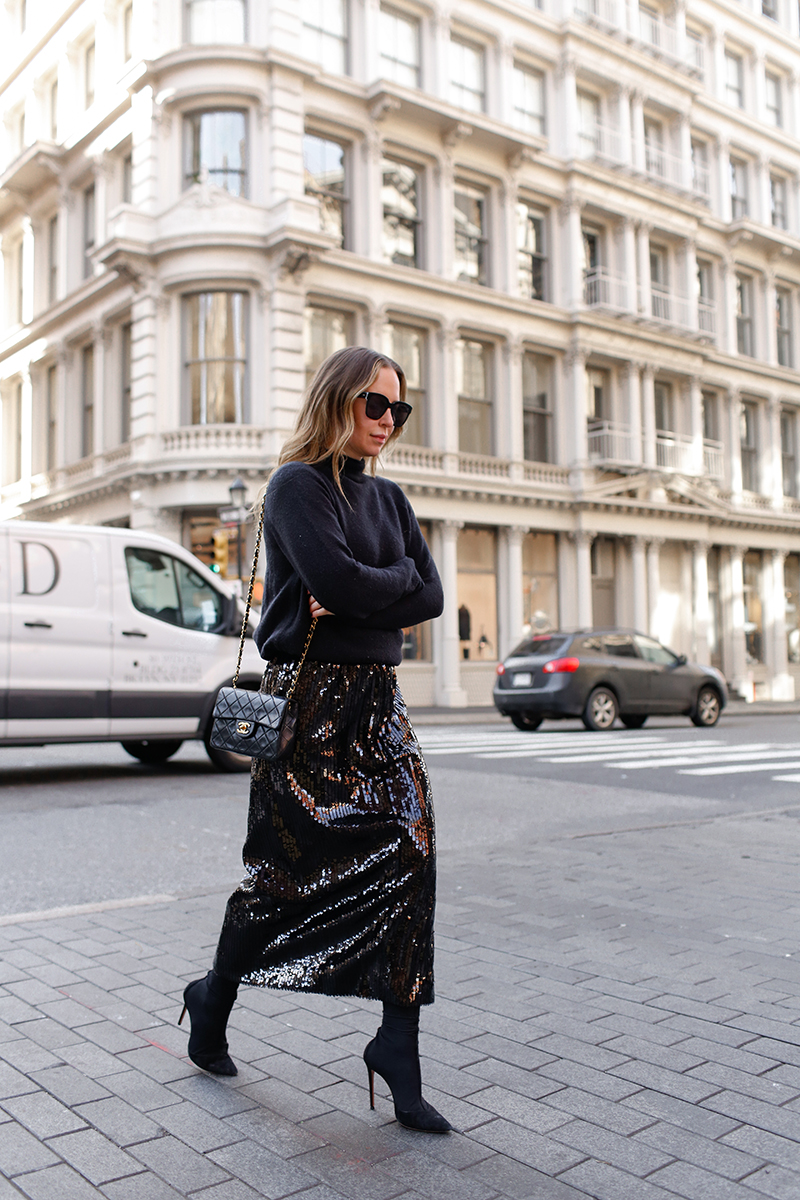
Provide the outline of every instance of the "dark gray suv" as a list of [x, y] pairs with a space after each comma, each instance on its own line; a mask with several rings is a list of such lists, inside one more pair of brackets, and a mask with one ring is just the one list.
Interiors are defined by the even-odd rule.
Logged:
[[634, 631], [618, 629], [598, 629], [573, 632], [554, 632], [535, 636], [520, 643], [506, 660], [498, 666], [493, 693], [495, 707], [521, 730], [535, 730], [544, 719], [580, 717], [588, 730], [609, 730], [618, 716], [627, 728], [641, 729], [649, 715], [685, 714], [698, 726], [710, 727], [716, 724], [729, 696], [723, 675], [713, 667], [690, 663], [652, 638]]

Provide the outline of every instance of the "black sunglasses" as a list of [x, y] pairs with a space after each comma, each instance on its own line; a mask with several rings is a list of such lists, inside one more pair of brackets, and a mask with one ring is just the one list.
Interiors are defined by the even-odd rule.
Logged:
[[405, 424], [412, 411], [412, 405], [402, 401], [390, 402], [388, 398], [380, 393], [365, 391], [358, 395], [366, 399], [365, 412], [367, 417], [373, 420], [379, 420], [389, 408], [391, 413], [394, 426], [398, 428]]

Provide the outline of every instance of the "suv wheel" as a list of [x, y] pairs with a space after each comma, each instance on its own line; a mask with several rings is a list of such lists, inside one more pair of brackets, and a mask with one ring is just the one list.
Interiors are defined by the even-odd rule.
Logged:
[[612, 691], [606, 687], [601, 686], [594, 689], [588, 697], [582, 716], [585, 727], [590, 730], [603, 731], [610, 729], [613, 725], [618, 714], [618, 707], [616, 698]]
[[544, 718], [536, 713], [518, 712], [510, 714], [513, 725], [518, 729], [524, 731], [533, 731], [539, 728]]
[[691, 719], [694, 725], [701, 727], [713, 727], [719, 719], [721, 712], [721, 705], [719, 695], [712, 686], [704, 686], [699, 691], [695, 708], [691, 714]]

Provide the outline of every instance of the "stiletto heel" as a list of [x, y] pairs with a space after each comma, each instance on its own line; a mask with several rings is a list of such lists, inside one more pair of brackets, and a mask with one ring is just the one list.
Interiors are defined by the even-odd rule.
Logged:
[[188, 1048], [188, 1056], [195, 1065], [211, 1073], [223, 1076], [234, 1076], [239, 1073], [228, 1053], [228, 1045], [225, 1035], [226, 1024], [235, 999], [238, 985], [223, 979], [211, 971], [205, 978], [189, 983], [184, 991], [184, 1004], [178, 1022], [179, 1026], [188, 1010], [191, 1024]]
[[[363, 1056], [368, 1071], [371, 1106], [374, 1110], [374, 1073], [380, 1074], [391, 1090], [396, 1120], [406, 1128], [415, 1131], [435, 1133], [446, 1133], [452, 1130], [451, 1124], [421, 1096], [421, 1081], [418, 1054], [405, 1054], [398, 1056], [391, 1047], [386, 1047], [380, 1028], [375, 1037], [366, 1047]], [[400, 1108], [397, 1099], [398, 1094], [408, 1104], [408, 1108]]]

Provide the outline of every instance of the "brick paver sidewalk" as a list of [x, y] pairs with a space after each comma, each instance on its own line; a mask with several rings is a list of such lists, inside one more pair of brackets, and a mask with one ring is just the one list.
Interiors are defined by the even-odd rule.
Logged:
[[389, 1198], [654, 1200], [677, 1196], [699, 1200], [800, 1197], [800, 967], [796, 959], [798, 824], [789, 811], [781, 816], [700, 823], [514, 846], [511, 852], [471, 850], [442, 862], [437, 933], [438, 1003], [424, 1013], [423, 1070], [429, 1098], [459, 1127], [450, 1137], [418, 1136], [395, 1125], [383, 1082], [375, 1113], [370, 1111], [361, 1053], [378, 1020], [378, 1005], [245, 989], [231, 1019], [230, 1043], [241, 1074], [231, 1081], [206, 1076], [185, 1059], [186, 1033], [176, 1025], [184, 983], [206, 971], [226, 896], [178, 898], [58, 917], [0, 922], [0, 1200], [23, 1195], [35, 1200], [169, 1200], [190, 1195], [210, 1200]]

